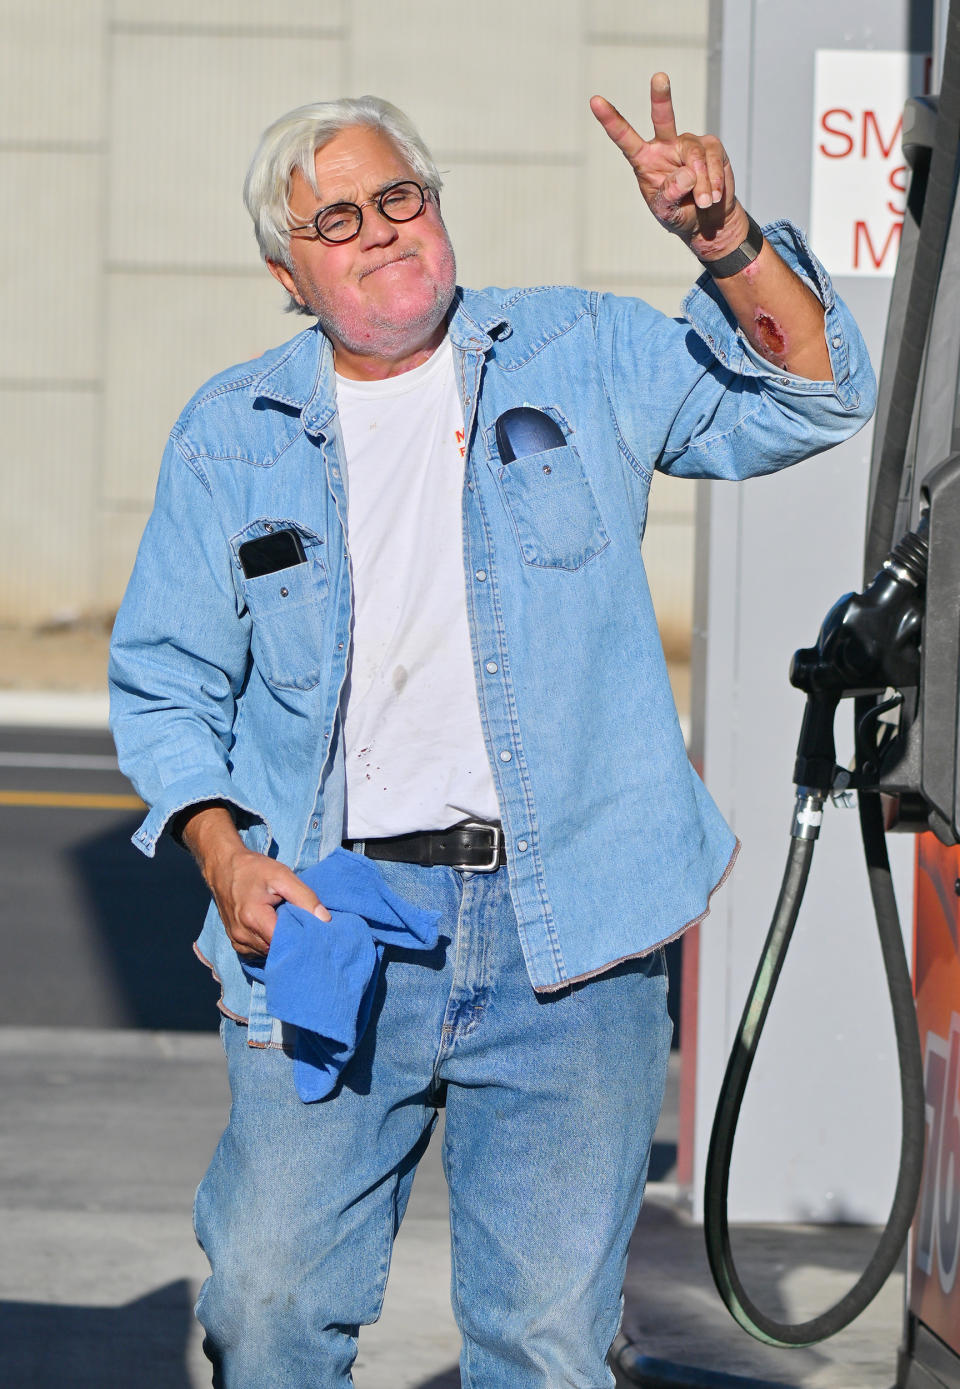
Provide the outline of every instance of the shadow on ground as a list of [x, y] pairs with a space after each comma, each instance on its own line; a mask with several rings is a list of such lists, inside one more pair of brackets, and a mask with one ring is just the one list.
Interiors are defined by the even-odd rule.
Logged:
[[[703, 1229], [666, 1203], [647, 1199], [632, 1240], [625, 1289], [624, 1333], [641, 1354], [681, 1364], [793, 1385], [824, 1384], [888, 1389], [894, 1380], [903, 1287], [902, 1273], [892, 1275], [874, 1302], [851, 1327], [820, 1345], [783, 1349], [756, 1342], [733, 1321], [716, 1292], [707, 1262]], [[870, 1227], [833, 1224], [828, 1226], [740, 1225], [730, 1229], [735, 1263], [748, 1293], [766, 1313], [783, 1322], [804, 1321], [831, 1306], [856, 1281], [874, 1250], [880, 1232]]]
[[51, 1305], [7, 1301], [0, 1303], [0, 1341], [4, 1383], [17, 1389], [194, 1389], [187, 1365], [187, 1343], [193, 1320], [191, 1287], [187, 1280], [178, 1280], [130, 1303], [114, 1308]]
[[158, 844], [155, 860], [147, 860], [129, 841], [138, 819], [122, 821], [72, 846], [69, 859], [81, 891], [85, 913], [97, 932], [130, 1019], [126, 1025], [154, 1030], [211, 1030], [219, 1024], [215, 1004], [219, 991], [206, 968], [194, 956], [192, 946], [202, 926], [210, 896], [191, 857], [165, 835]]
[[[62, 1306], [8, 1301], [0, 1303], [0, 1362], [4, 1384], [19, 1389], [195, 1389], [209, 1377], [198, 1378], [195, 1359], [192, 1374], [188, 1362], [188, 1343], [193, 1323], [191, 1284], [186, 1280], [179, 1280], [121, 1307]], [[416, 1389], [460, 1389], [461, 1379], [456, 1364], [420, 1384]]]
[[677, 1158], [677, 1144], [672, 1142], [654, 1141], [652, 1145], [647, 1180], [651, 1182], [659, 1182], [664, 1180], [675, 1170]]
[[159, 844], [155, 861], [147, 860], [129, 841], [141, 817], [113, 810], [54, 807], [40, 809], [0, 806], [0, 837], [4, 891], [0, 903], [0, 934], [4, 941], [4, 968], [0, 977], [0, 1015], [5, 1025], [34, 1025], [47, 1022], [66, 1027], [209, 1031], [217, 1027], [217, 985], [192, 953], [192, 945], [200, 931], [209, 898], [191, 857], [167, 838]]

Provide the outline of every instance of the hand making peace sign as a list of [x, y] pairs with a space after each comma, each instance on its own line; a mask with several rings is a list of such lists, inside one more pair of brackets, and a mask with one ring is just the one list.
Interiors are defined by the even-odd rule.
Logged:
[[651, 116], [654, 132], [653, 140], [644, 140], [607, 99], [595, 95], [589, 103], [596, 118], [631, 165], [644, 199], [659, 222], [686, 242], [696, 254], [710, 254], [729, 244], [738, 245], [746, 233], [747, 216], [736, 200], [732, 169], [721, 141], [715, 135], [678, 134], [668, 75], [657, 71], [650, 80]]
[[[824, 308], [815, 295], [768, 244], [736, 198], [733, 172], [722, 143], [715, 135], [678, 134], [667, 73], [656, 72], [650, 82], [653, 140], [643, 139], [607, 99], [594, 95], [590, 103], [594, 116], [631, 165], [644, 200], [661, 225], [682, 239], [715, 277], [714, 281], [753, 347], [773, 365], [809, 379], [831, 380], [832, 368], [824, 337]], [[760, 246], [749, 243], [754, 255], [738, 263], [737, 254], [751, 235], [760, 236]], [[721, 275], [718, 262], [725, 262]]]

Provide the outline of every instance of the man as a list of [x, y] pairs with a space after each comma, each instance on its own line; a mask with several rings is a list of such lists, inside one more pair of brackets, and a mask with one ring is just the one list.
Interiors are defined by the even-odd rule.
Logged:
[[[247, 178], [246, 197], [269, 270], [318, 326], [203, 386], [175, 425], [112, 650], [113, 722], [122, 764], [152, 808], [134, 841], [148, 854], [169, 826], [194, 853], [214, 898], [197, 950], [219, 975], [233, 1103], [229, 1125], [197, 1196], [197, 1232], [213, 1266], [197, 1307], [217, 1383], [232, 1389], [348, 1385], [359, 1327], [376, 1319], [414, 1168], [445, 1105], [444, 1160], [451, 1191], [454, 1306], [463, 1337], [462, 1382], [471, 1389], [612, 1385], [606, 1358], [618, 1324], [627, 1243], [639, 1209], [670, 1043], [661, 944], [701, 918], [735, 858], [736, 842], [686, 760], [639, 553], [652, 471], [736, 479], [771, 471], [819, 451], [859, 428], [873, 409], [873, 377], [860, 335], [795, 228], [779, 223], [763, 236], [736, 200], [732, 171], [718, 139], [677, 134], [666, 74], [650, 84], [654, 139], [645, 142], [603, 97], [592, 112], [626, 157], [652, 214], [703, 262], [682, 323], [640, 302], [564, 288], [476, 292], [456, 288], [435, 166], [405, 116], [374, 98], [301, 107], [267, 131]], [[386, 950], [368, 1029], [328, 1099], [304, 1104], [292, 1085], [293, 1030], [268, 1013], [263, 982], [243, 967], [268, 955], [280, 903], [314, 912], [320, 932], [331, 915], [298, 875], [344, 843], [376, 861], [388, 886], [415, 905], [441, 913], [435, 951]]]

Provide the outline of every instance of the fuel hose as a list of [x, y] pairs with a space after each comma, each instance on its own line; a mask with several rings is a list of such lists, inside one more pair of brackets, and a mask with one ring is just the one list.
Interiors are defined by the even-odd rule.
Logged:
[[859, 792], [859, 817], [871, 892], [893, 1015], [900, 1074], [902, 1123], [900, 1169], [889, 1217], [870, 1262], [851, 1289], [831, 1309], [796, 1325], [779, 1321], [759, 1308], [746, 1291], [733, 1260], [727, 1216], [730, 1163], [739, 1114], [752, 1064], [804, 895], [823, 807], [823, 794], [800, 787], [788, 857], [777, 904], [724, 1077], [710, 1141], [705, 1177], [705, 1239], [710, 1268], [720, 1296], [736, 1321], [756, 1339], [774, 1346], [806, 1346], [827, 1338], [852, 1322], [875, 1296], [897, 1263], [912, 1222], [922, 1176], [925, 1124], [922, 1062], [910, 973], [906, 958], [886, 847], [880, 796], [872, 792]]

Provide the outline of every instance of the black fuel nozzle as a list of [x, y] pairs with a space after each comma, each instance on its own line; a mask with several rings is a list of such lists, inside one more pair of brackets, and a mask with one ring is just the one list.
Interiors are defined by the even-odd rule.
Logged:
[[900, 690], [920, 683], [920, 643], [928, 551], [928, 519], [925, 515], [915, 531], [905, 534], [884, 561], [874, 579], [862, 593], [848, 593], [836, 602], [825, 617], [815, 646], [796, 651], [791, 662], [790, 682], [808, 695], [794, 771], [795, 784], [827, 793], [832, 789], [837, 771], [833, 724], [837, 705], [843, 697], [879, 694], [890, 686]]

